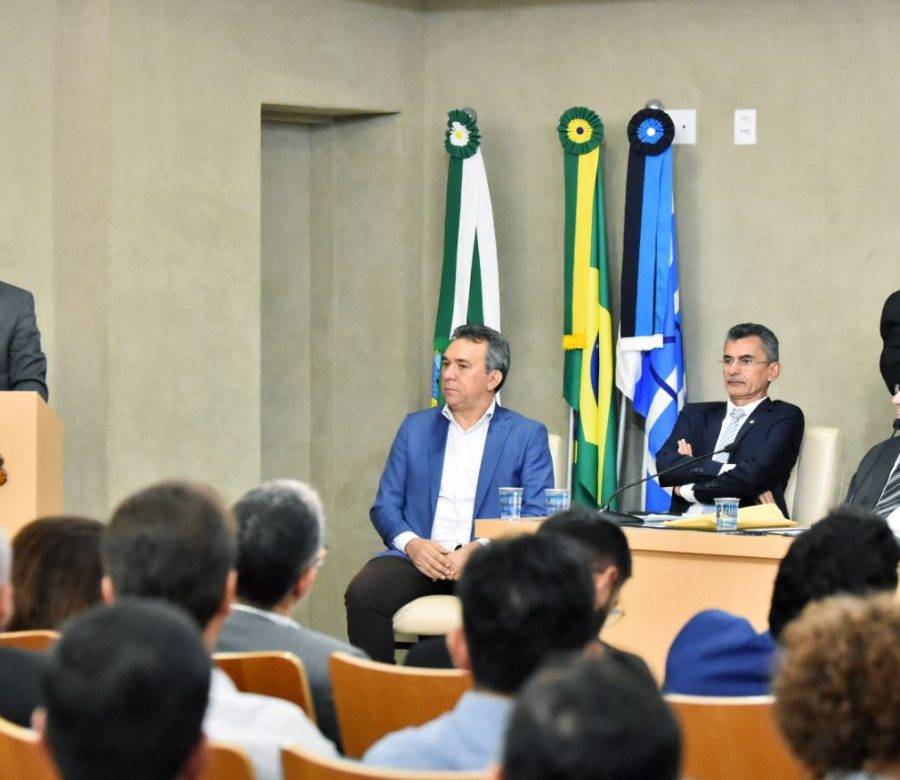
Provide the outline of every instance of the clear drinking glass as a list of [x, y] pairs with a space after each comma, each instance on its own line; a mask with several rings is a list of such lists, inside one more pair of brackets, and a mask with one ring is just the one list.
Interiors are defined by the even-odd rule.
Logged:
[[738, 524], [738, 517], [739, 499], [731, 497], [714, 498], [716, 510], [716, 531], [730, 531], [737, 530]]
[[569, 509], [570, 505], [570, 490], [566, 488], [552, 488], [545, 489], [546, 507], [546, 512], [548, 516]]
[[501, 519], [514, 520], [520, 519], [521, 515], [523, 488], [519, 487], [499, 487], [500, 514]]

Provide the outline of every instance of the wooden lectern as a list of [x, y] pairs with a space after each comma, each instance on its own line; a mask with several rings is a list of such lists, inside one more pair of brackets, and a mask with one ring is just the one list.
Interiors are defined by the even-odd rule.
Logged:
[[58, 417], [35, 391], [0, 392], [0, 455], [4, 460], [3, 468], [7, 475], [7, 482], [0, 487], [0, 526], [10, 540], [23, 525], [38, 517], [57, 514], [62, 512], [62, 426]]

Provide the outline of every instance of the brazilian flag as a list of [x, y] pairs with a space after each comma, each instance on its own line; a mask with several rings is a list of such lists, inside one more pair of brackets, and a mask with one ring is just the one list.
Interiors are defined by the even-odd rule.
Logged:
[[571, 492], [573, 503], [596, 507], [603, 504], [616, 491], [616, 424], [613, 405], [614, 376], [613, 337], [602, 186], [602, 154], [603, 124], [595, 112], [583, 107], [573, 107], [563, 113], [559, 120], [558, 131], [564, 154], [565, 200], [564, 278], [565, 288], [563, 348], [565, 352], [564, 361], [563, 396], [574, 413], [574, 447]]

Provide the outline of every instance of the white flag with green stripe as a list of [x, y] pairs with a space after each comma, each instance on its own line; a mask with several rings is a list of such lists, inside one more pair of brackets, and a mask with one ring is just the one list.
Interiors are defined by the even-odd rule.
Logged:
[[448, 112], [448, 128], [445, 134], [445, 148], [450, 155], [448, 175], [444, 234], [444, 254], [440, 292], [434, 335], [434, 354], [432, 370], [432, 407], [443, 402], [440, 386], [440, 366], [443, 353], [455, 328], [463, 324], [483, 324], [500, 331], [499, 281], [496, 242], [490, 196], [484, 163], [480, 149], [480, 136], [474, 117], [462, 110]]

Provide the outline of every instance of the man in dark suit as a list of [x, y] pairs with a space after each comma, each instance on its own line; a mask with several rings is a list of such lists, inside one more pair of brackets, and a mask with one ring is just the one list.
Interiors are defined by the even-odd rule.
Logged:
[[872, 448], [861, 461], [851, 481], [846, 502], [871, 509], [888, 521], [895, 535], [900, 536], [900, 436], [896, 435], [900, 427], [900, 289], [887, 298], [883, 310], [880, 325], [883, 347], [880, 360], [880, 369], [895, 409], [894, 435]]
[[[712, 511], [711, 505], [715, 497], [737, 497], [743, 506], [774, 502], [788, 516], [784, 493], [792, 469], [797, 459], [804, 431], [804, 418], [800, 408], [782, 401], [772, 401], [768, 396], [769, 386], [780, 374], [778, 339], [771, 330], [759, 324], [745, 323], [732, 327], [726, 336], [722, 360], [723, 379], [729, 401], [687, 404], [681, 412], [671, 435], [656, 456], [657, 471], [677, 467], [659, 477], [661, 486], [673, 488], [672, 513]], [[689, 463], [694, 456], [717, 451], [727, 447], [729, 451]]]
[[366, 656], [360, 650], [329, 636], [300, 625], [291, 616], [298, 603], [312, 591], [319, 567], [324, 561], [324, 511], [317, 493], [306, 484], [293, 480], [276, 480], [249, 491], [232, 508], [238, 524], [237, 601], [233, 603], [218, 640], [217, 650], [222, 652], [280, 651], [294, 653], [302, 661], [308, 677], [316, 711], [318, 726], [324, 735], [337, 744], [339, 737], [328, 668], [330, 655], [339, 651], [359, 657]]
[[[40, 699], [40, 674], [44, 656], [12, 648], [0, 647], [0, 717], [24, 727], [30, 727], [32, 711], [38, 706]], [[13, 607], [10, 579], [11, 559], [11, 551], [4, 534], [0, 530], [0, 632], [5, 629], [12, 617]]]
[[30, 292], [0, 281], [0, 376], [0, 391], [17, 390], [32, 390], [38, 392], [46, 402], [48, 398], [48, 390], [46, 382], [46, 358], [41, 349], [40, 334], [36, 322], [34, 300]]
[[392, 616], [401, 606], [421, 596], [451, 593], [469, 557], [482, 544], [474, 538], [474, 518], [499, 517], [499, 486], [523, 487], [522, 516], [540, 516], [546, 513], [544, 490], [553, 486], [553, 473], [546, 426], [499, 406], [494, 398], [506, 379], [510, 360], [509, 346], [499, 333], [483, 325], [463, 325], [456, 329], [443, 357], [441, 379], [446, 406], [408, 414], [396, 435], [369, 516], [387, 549], [368, 562], [350, 583], [345, 596], [349, 640], [380, 662], [394, 663]]

